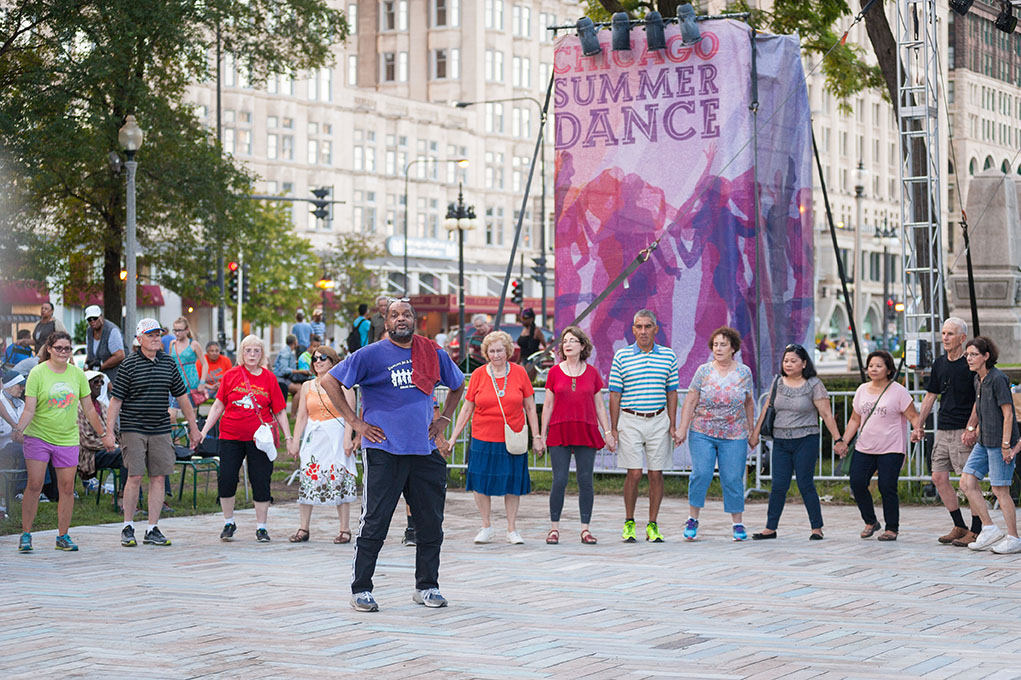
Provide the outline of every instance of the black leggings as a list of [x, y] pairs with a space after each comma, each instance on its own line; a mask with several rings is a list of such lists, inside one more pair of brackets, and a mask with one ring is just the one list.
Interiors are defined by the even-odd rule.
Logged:
[[223, 499], [236, 496], [239, 479], [239, 475], [244, 459], [248, 458], [248, 471], [254, 502], [271, 502], [270, 481], [274, 466], [265, 453], [257, 448], [254, 441], [219, 439], [220, 467], [218, 485], [218, 496]]
[[899, 514], [898, 477], [905, 458], [904, 453], [866, 454], [855, 451], [852, 457], [849, 474], [851, 488], [862, 518], [866, 524], [876, 524], [877, 520], [872, 496], [869, 490], [869, 483], [874, 473], [878, 472], [878, 486], [882, 499], [884, 518], [887, 530], [895, 533], [899, 531]]
[[549, 451], [553, 473], [553, 479], [549, 502], [551, 521], [556, 522], [560, 521], [569, 474], [571, 455], [574, 454], [576, 463], [576, 474], [579, 490], [579, 502], [580, 520], [582, 524], [588, 524], [591, 519], [594, 495], [593, 474], [596, 449], [592, 447], [570, 446], [550, 446]]

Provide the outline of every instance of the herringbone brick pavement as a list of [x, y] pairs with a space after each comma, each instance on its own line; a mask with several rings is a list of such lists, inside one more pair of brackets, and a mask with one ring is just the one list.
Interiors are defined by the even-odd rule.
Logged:
[[[160, 526], [175, 544], [168, 548], [120, 548], [118, 526], [81, 527], [71, 531], [82, 550], [74, 554], [52, 551], [54, 531], [35, 534], [36, 553], [16, 555], [16, 535], [0, 538], [0, 674], [4, 677], [173, 678], [572, 678], [630, 680], [642, 678], [791, 679], [1021, 678], [1021, 555], [1002, 556], [939, 545], [934, 539], [950, 527], [941, 507], [903, 507], [901, 540], [886, 544], [858, 539], [861, 523], [853, 507], [825, 507], [826, 541], [811, 542], [803, 507], [788, 506], [777, 541], [734, 543], [720, 503], [710, 503], [703, 513], [700, 541], [685, 544], [679, 537], [687, 506], [683, 499], [666, 499], [660, 518], [665, 544], [621, 544], [622, 503], [615, 497], [597, 497], [592, 529], [601, 541], [594, 547], [578, 542], [575, 499], [568, 498], [560, 546], [545, 546], [547, 497], [536, 495], [523, 498], [519, 523], [526, 545], [471, 543], [479, 524], [470, 494], [453, 490], [448, 497], [440, 588], [452, 604], [436, 611], [412, 604], [414, 550], [400, 545], [404, 508], [399, 509], [375, 577], [380, 613], [356, 613], [348, 606], [351, 546], [334, 546], [335, 514], [319, 507], [313, 515], [312, 542], [292, 545], [285, 540], [296, 526], [297, 508], [292, 504], [270, 509], [271, 544], [255, 543], [253, 511], [239, 512], [237, 540], [227, 545], [217, 540], [221, 521], [215, 516], [165, 519]], [[745, 519], [750, 533], [762, 527], [766, 505], [750, 504]], [[503, 504], [494, 501], [496, 536], [504, 536]]]

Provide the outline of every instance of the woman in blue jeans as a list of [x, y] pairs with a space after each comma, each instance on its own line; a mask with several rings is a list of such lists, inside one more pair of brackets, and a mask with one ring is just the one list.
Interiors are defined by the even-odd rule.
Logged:
[[718, 462], [725, 512], [730, 513], [733, 521], [733, 541], [745, 541], [748, 536], [742, 521], [744, 506], [744, 481], [750, 432], [754, 422], [753, 384], [750, 368], [733, 358], [741, 345], [741, 337], [734, 328], [722, 327], [713, 332], [709, 344], [713, 359], [697, 369], [684, 402], [680, 424], [674, 440], [679, 446], [687, 437], [689, 426], [691, 430], [690, 445], [692, 468], [689, 483], [689, 516], [685, 526], [684, 539], [696, 541], [699, 515]]
[[[814, 469], [818, 459], [819, 443], [819, 419], [821, 418], [836, 443], [842, 441], [831, 410], [827, 390], [819, 378], [809, 355], [801, 345], [791, 344], [785, 348], [780, 373], [771, 384], [777, 386], [773, 403], [776, 414], [774, 425], [771, 459], [772, 484], [769, 498], [766, 527], [762, 532], [753, 534], [753, 540], [776, 539], [779, 520], [783, 510], [793, 474], [796, 474], [797, 484], [809, 517], [811, 529], [809, 540], [823, 540], [823, 522], [819, 497], [814, 483]], [[766, 409], [764, 407], [749, 441], [750, 447], [757, 445]]]

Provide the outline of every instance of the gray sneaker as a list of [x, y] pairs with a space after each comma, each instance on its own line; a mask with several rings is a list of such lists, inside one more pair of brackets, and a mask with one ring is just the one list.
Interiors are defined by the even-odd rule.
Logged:
[[448, 601], [442, 595], [437, 587], [423, 590], [415, 590], [413, 594], [412, 601], [418, 604], [422, 604], [431, 608], [447, 607]]
[[135, 537], [134, 528], [131, 526], [126, 526], [122, 528], [121, 537], [121, 545], [125, 547], [133, 547], [138, 545]]
[[171, 546], [171, 541], [163, 535], [157, 526], [145, 532], [143, 540], [144, 544], [159, 546]]
[[379, 610], [378, 605], [370, 591], [365, 591], [352, 594], [350, 602], [351, 606], [357, 611], [366, 612], [374, 612]]

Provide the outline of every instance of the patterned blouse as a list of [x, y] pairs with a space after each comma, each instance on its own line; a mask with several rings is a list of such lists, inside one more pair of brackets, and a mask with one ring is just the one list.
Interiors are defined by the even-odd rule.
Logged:
[[732, 370], [725, 376], [721, 376], [713, 366], [711, 361], [699, 367], [692, 380], [689, 389], [699, 395], [699, 399], [690, 428], [704, 435], [721, 439], [746, 439], [749, 435], [745, 403], [747, 398], [752, 395], [753, 383], [750, 370], [746, 365], [736, 362]]

